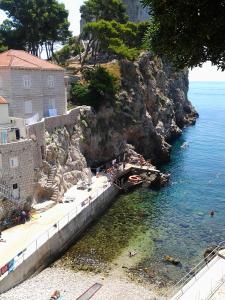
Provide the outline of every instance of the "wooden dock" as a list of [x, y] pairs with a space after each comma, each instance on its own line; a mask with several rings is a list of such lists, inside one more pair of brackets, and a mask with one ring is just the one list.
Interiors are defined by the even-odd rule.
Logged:
[[136, 183], [135, 184], [130, 182], [127, 180], [124, 182], [122, 182], [121, 178], [124, 177], [130, 173], [135, 172], [135, 171], [139, 173], [145, 172], [148, 173], [160, 174], [160, 171], [154, 168], [147, 166], [142, 166], [134, 164], [126, 163], [124, 170], [122, 166], [119, 167], [119, 171], [116, 175], [113, 181], [113, 184], [119, 189], [124, 191], [128, 191], [132, 189], [141, 185], [144, 181], [142, 179], [140, 182]]

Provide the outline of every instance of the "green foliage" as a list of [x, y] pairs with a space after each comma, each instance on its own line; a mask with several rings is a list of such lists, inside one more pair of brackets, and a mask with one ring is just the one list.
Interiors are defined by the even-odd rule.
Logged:
[[98, 21], [102, 19], [108, 21], [114, 20], [120, 23], [124, 23], [128, 20], [128, 16], [126, 14], [126, 10], [121, 0], [86, 0], [80, 9], [82, 19], [86, 22]]
[[143, 49], [143, 39], [150, 23], [146, 22], [142, 22], [137, 24], [130, 22], [123, 24], [119, 23], [115, 21], [111, 21], [99, 20], [101, 21], [87, 23], [84, 28], [82, 35], [83, 39], [91, 37], [93, 52], [96, 53], [102, 53], [115, 54], [122, 58], [126, 58], [130, 60], [134, 60], [139, 54], [139, 50]]
[[123, 43], [120, 39], [111, 39], [109, 47], [108, 46], [108, 51], [112, 53], [117, 55], [122, 58], [126, 58], [131, 61], [133, 61], [138, 57], [139, 53], [138, 49], [134, 48], [130, 48]]
[[58, 3], [57, 0], [13, 0], [0, 0], [0, 9], [4, 10], [8, 17], [0, 27], [0, 32], [4, 44], [10, 48], [23, 49], [28, 51], [35, 55], [40, 55], [44, 47], [49, 59], [53, 53], [54, 48], [54, 44], [60, 42], [64, 43], [70, 35], [68, 17], [68, 12], [65, 8], [64, 4]]
[[81, 105], [86, 105], [91, 106], [98, 110], [103, 103], [113, 103], [115, 99], [118, 88], [118, 83], [115, 77], [110, 74], [106, 69], [101, 67], [98, 67], [93, 70], [85, 71], [84, 75], [86, 82], [84, 83], [77, 83], [72, 86], [71, 91], [71, 98], [72, 102]]
[[68, 59], [77, 55], [82, 52], [83, 49], [82, 48], [79, 42], [78, 38], [74, 37], [70, 38], [69, 39], [68, 44], [64, 45], [63, 48], [56, 52], [54, 52], [54, 57], [57, 61], [57, 62], [61, 64], [65, 64]]
[[121, 0], [86, 0], [80, 9], [82, 18], [86, 23], [81, 34], [81, 38], [89, 41], [86, 50], [86, 52], [81, 62], [82, 66], [84, 64], [89, 52], [92, 51], [92, 58], [96, 59], [99, 54], [117, 55], [119, 57], [131, 60], [135, 60], [139, 53], [139, 50], [143, 48], [143, 38], [149, 24], [146, 22], [142, 22], [139, 24], [128, 22], [128, 18], [125, 7]]
[[220, 0], [216, 1], [206, 0], [192, 1], [182, 0], [176, 1], [160, 0], [142, 0], [144, 5], [149, 6], [153, 20], [153, 25], [149, 30], [148, 36], [147, 36], [150, 47], [156, 54], [167, 56], [169, 60], [173, 62], [178, 68], [200, 66], [205, 62], [209, 60], [223, 70], [225, 69], [225, 41], [224, 37], [225, 33], [225, 8], [224, 1]]

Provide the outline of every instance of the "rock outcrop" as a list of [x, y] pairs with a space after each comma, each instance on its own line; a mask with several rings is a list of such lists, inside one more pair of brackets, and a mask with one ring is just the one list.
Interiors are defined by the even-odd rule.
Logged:
[[[43, 201], [50, 198], [54, 193], [54, 187], [58, 187], [58, 199], [52, 199], [56, 201], [61, 198], [64, 193], [71, 187], [76, 184], [79, 180], [83, 181], [87, 181], [90, 176], [90, 170], [87, 166], [86, 160], [81, 152], [80, 148], [80, 142], [82, 135], [79, 129], [79, 123], [74, 125], [74, 127], [70, 128], [58, 128], [54, 132], [50, 134], [46, 131], [46, 157], [41, 172], [39, 181], [37, 185], [35, 196], [37, 202]], [[53, 178], [51, 177], [52, 166], [56, 167], [56, 171]], [[51, 183], [49, 182], [49, 178], [51, 178]], [[82, 113], [82, 107], [81, 110]]]
[[173, 138], [181, 134], [181, 128], [195, 122], [197, 114], [187, 98], [188, 86], [188, 72], [184, 71], [179, 73], [175, 72], [168, 63], [163, 63], [161, 59], [155, 57], [149, 53], [143, 53], [137, 62], [120, 61], [121, 81], [121, 88], [117, 98], [113, 105], [106, 103], [97, 113], [90, 107], [84, 106], [80, 107], [80, 115], [74, 122], [74, 126], [61, 128], [50, 134], [46, 132], [46, 163], [44, 163], [36, 195], [37, 201], [54, 192], [47, 187], [52, 166], [57, 166], [57, 171], [51, 186], [58, 186], [59, 198], [63, 195], [65, 191], [80, 180], [87, 181], [91, 171], [87, 167], [96, 167], [121, 155], [132, 145], [135, 151], [155, 163], [168, 161], [171, 147], [169, 143]]
[[121, 68], [121, 89], [114, 107], [105, 105], [96, 115], [92, 110], [85, 111], [82, 116], [83, 124], [83, 135], [82, 150], [89, 164], [96, 165], [104, 161], [112, 159], [116, 156], [124, 152], [127, 143], [133, 145], [136, 151], [156, 162], [166, 162], [169, 160], [170, 148], [169, 142], [181, 133], [182, 127], [195, 123], [197, 113], [187, 98], [188, 86], [188, 70], [178, 73], [173, 70], [170, 64], [163, 63], [161, 59], [155, 57], [150, 53], [143, 53], [137, 62], [122, 61], [120, 64]]

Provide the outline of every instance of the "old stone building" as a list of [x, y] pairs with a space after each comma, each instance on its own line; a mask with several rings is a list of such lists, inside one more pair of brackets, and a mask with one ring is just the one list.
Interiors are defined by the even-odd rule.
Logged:
[[34, 176], [33, 153], [32, 149], [33, 145], [32, 140], [28, 139], [25, 140], [21, 139], [10, 143], [0, 145], [0, 182], [1, 194], [6, 198], [18, 201], [25, 201], [33, 196]]
[[34, 175], [33, 150], [33, 141], [28, 138], [24, 119], [13, 118], [9, 116], [8, 107], [8, 102], [2, 97], [0, 97], [0, 196], [17, 201], [25, 201], [29, 198], [31, 198], [33, 193]]
[[64, 79], [64, 69], [59, 66], [38, 58], [23, 51], [17, 50], [10, 50], [0, 54], [0, 95], [4, 97], [9, 103], [9, 115], [13, 117], [23, 118], [27, 120], [27, 124], [31, 124], [45, 117], [59, 115], [66, 113], [66, 97]]
[[23, 51], [15, 50], [10, 50], [0, 54], [0, 198], [5, 198], [19, 203], [33, 197], [35, 176], [35, 170], [41, 167], [44, 153], [44, 136], [43, 117], [55, 117], [65, 115], [67, 111], [67, 105], [64, 80], [64, 69], [58, 66], [40, 59]]

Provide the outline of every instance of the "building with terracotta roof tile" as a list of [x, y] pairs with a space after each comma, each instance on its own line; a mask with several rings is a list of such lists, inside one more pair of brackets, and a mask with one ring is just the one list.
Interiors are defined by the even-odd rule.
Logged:
[[64, 78], [64, 69], [57, 65], [38, 58], [24, 51], [18, 50], [10, 50], [0, 54], [0, 95], [8, 101], [9, 105], [9, 115], [13, 117], [23, 118], [26, 119], [28, 124], [36, 122], [44, 117], [59, 115], [66, 113], [67, 102], [66, 98]]

